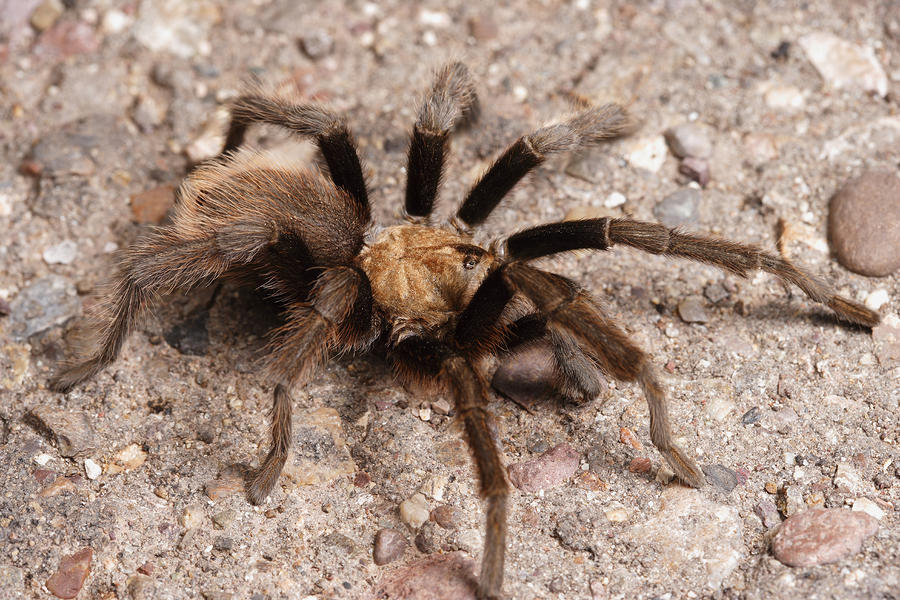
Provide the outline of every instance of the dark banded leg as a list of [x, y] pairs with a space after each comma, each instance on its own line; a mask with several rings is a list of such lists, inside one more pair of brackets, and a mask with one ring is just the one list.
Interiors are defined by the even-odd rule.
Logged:
[[457, 213], [457, 220], [465, 226], [471, 228], [481, 224], [513, 186], [550, 155], [593, 145], [628, 133], [632, 125], [626, 110], [616, 104], [608, 104], [600, 107], [589, 108], [562, 122], [544, 127], [519, 139], [501, 155], [471, 189]]
[[345, 190], [364, 210], [367, 220], [370, 212], [365, 181], [356, 146], [345, 117], [338, 115], [321, 105], [313, 103], [299, 104], [278, 96], [269, 96], [259, 93], [240, 96], [232, 103], [230, 124], [222, 154], [236, 150], [243, 142], [247, 128], [252, 124], [261, 123], [282, 127], [298, 135], [315, 139], [327, 165], [330, 176], [335, 185]]
[[760, 270], [773, 274], [785, 282], [794, 284], [813, 300], [827, 306], [846, 321], [872, 327], [880, 321], [879, 315], [856, 302], [840, 296], [828, 285], [774, 253], [767, 252], [756, 246], [686, 233], [660, 224], [619, 218], [599, 218], [570, 222], [552, 223], [530, 228], [510, 236], [505, 243], [506, 259], [512, 261], [525, 261], [555, 253], [587, 248], [605, 250], [615, 244], [624, 244], [650, 253], [684, 258], [713, 265], [746, 278], [751, 271]]
[[409, 145], [405, 207], [406, 214], [413, 217], [428, 217], [432, 212], [442, 176], [452, 128], [476, 109], [477, 98], [469, 72], [465, 65], [457, 62], [445, 65], [436, 74], [432, 87], [420, 107]]

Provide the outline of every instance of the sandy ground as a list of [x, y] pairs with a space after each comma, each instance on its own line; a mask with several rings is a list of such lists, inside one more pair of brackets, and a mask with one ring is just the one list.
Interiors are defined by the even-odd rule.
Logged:
[[[90, 547], [93, 559], [78, 598], [366, 598], [392, 576], [413, 577], [427, 570], [423, 548], [435, 557], [480, 558], [482, 515], [469, 459], [452, 416], [442, 415], [440, 397], [423, 397], [396, 384], [383, 357], [349, 356], [333, 361], [296, 396], [299, 455], [266, 505], [252, 508], [241, 494], [209, 486], [230, 463], [256, 461], [263, 452], [272, 385], [255, 365], [274, 320], [251, 293], [226, 286], [215, 299], [205, 290], [169, 298], [129, 340], [117, 363], [67, 396], [46, 389], [53, 367], [68, 351], [68, 334], [114, 265], [113, 255], [142, 232], [136, 194], [179, 182], [194, 158], [218, 149], [223, 105], [252, 74], [293, 84], [349, 115], [367, 168], [375, 216], [381, 225], [399, 222], [407, 139], [419, 95], [436, 67], [451, 58], [465, 59], [478, 81], [482, 112], [480, 124], [455, 138], [442, 195], [441, 212], [450, 212], [473, 180], [503, 146], [566, 110], [574, 94], [596, 102], [620, 101], [642, 122], [636, 135], [575, 158], [552, 159], [515, 189], [482, 231], [485, 240], [524, 226], [575, 215], [628, 215], [653, 221], [660, 201], [679, 189], [697, 189], [686, 227], [774, 248], [780, 221], [788, 226], [786, 252], [850, 298], [886, 296], [881, 315], [898, 315], [900, 277], [867, 278], [845, 270], [830, 256], [826, 238], [828, 200], [847, 180], [869, 169], [896, 170], [900, 160], [897, 89], [900, 74], [900, 11], [890, 2], [604, 2], [408, 3], [404, 2], [164, 1], [75, 0], [67, 2], [0, 1], [0, 297], [8, 307], [0, 326], [0, 597], [42, 598], [63, 557]], [[611, 383], [597, 400], [581, 407], [540, 404], [529, 412], [501, 397], [491, 404], [509, 463], [531, 459], [564, 442], [578, 453], [577, 476], [537, 494], [513, 491], [505, 591], [509, 598], [900, 598], [900, 426], [900, 359], [875, 343], [871, 330], [842, 326], [823, 309], [765, 275], [742, 280], [709, 267], [618, 250], [549, 259], [544, 266], [575, 278], [602, 299], [665, 374], [678, 439], [720, 478], [698, 492], [656, 481], [661, 458], [650, 445], [646, 407], [635, 386]], [[858, 551], [832, 564], [792, 569], [777, 561], [768, 550], [773, 524], [808, 506], [842, 507], [856, 504], [881, 513], [877, 533]], [[798, 41], [811, 33], [829, 33], [872, 50], [885, 79], [839, 88], [814, 66]], [[707, 188], [692, 187], [661, 135], [681, 123], [694, 123], [712, 142]], [[421, 489], [427, 511], [446, 504], [457, 510], [454, 530], [428, 524], [416, 534], [400, 518], [398, 505]], [[373, 538], [382, 527], [398, 528], [410, 543], [402, 559], [381, 567], [372, 561]], [[677, 309], [687, 298], [700, 305], [704, 322], [684, 322]], [[268, 130], [254, 135], [257, 144], [281, 147], [285, 136]], [[630, 471], [634, 458], [650, 458], [650, 472]], [[421, 588], [405, 597], [438, 597]]]

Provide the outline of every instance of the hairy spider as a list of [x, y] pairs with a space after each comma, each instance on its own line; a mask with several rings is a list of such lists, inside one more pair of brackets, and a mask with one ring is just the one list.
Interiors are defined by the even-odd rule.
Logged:
[[[702, 261], [744, 277], [753, 270], [764, 270], [797, 287], [847, 321], [873, 327], [879, 315], [844, 297], [780, 256], [753, 246], [685, 233], [659, 224], [623, 218], [598, 218], [530, 227], [484, 247], [473, 242], [473, 229], [482, 224], [512, 187], [550, 155], [591, 145], [628, 133], [632, 123], [622, 106], [583, 107], [565, 119], [515, 140], [473, 185], [450, 223], [436, 227], [429, 222], [437, 196], [452, 130], [475, 112], [477, 100], [467, 67], [456, 62], [440, 69], [420, 106], [409, 144], [405, 211], [409, 223], [384, 228], [372, 241], [366, 241], [371, 222], [367, 189], [354, 142], [345, 119], [318, 104], [302, 103], [284, 94], [251, 91], [235, 100], [223, 155], [196, 168], [182, 184], [172, 223], [152, 230], [127, 251], [110, 294], [101, 305], [106, 307], [95, 351], [57, 373], [52, 386], [65, 392], [114, 361], [135, 321], [159, 295], [212, 282], [226, 276], [255, 279], [261, 290], [284, 305], [285, 324], [274, 331], [267, 368], [275, 384], [271, 423], [271, 449], [259, 467], [247, 476], [249, 502], [260, 504], [273, 489], [285, 463], [291, 440], [291, 389], [309, 380], [330, 354], [370, 348], [380, 339], [403, 382], [443, 384], [451, 393], [475, 460], [488, 516], [478, 595], [491, 598], [501, 596], [509, 486], [500, 450], [492, 432], [484, 358], [514, 352], [542, 342], [552, 349], [553, 389], [573, 400], [593, 399], [600, 393], [599, 373], [640, 385], [649, 405], [651, 440], [682, 482], [698, 488], [705, 480], [695, 462], [673, 442], [663, 389], [649, 359], [584, 289], [568, 278], [530, 267], [531, 260], [556, 253], [624, 244], [651, 253]], [[266, 123], [315, 140], [327, 166], [327, 175], [293, 165], [272, 153], [238, 149], [250, 124]]]

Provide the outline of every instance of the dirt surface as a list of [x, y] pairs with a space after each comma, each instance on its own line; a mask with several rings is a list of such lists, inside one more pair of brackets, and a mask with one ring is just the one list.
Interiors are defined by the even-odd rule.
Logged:
[[[391, 591], [404, 597], [469, 597], [472, 565], [480, 560], [482, 514], [468, 455], [445, 399], [409, 392], [394, 382], [384, 357], [346, 356], [333, 361], [296, 396], [297, 455], [267, 504], [254, 508], [221, 477], [230, 463], [256, 462], [264, 451], [272, 386], [256, 364], [274, 319], [252, 293], [226, 286], [216, 297], [207, 289], [167, 299], [129, 340], [118, 362], [66, 396], [45, 388], [55, 364], [69, 352], [69, 334], [114, 266], [114, 255], [163, 214], [169, 198], [191, 163], [219, 149], [223, 106], [251, 75], [291, 84], [349, 115], [365, 161], [377, 223], [398, 223], [405, 179], [406, 144], [416, 104], [435, 67], [452, 58], [464, 58], [479, 82], [480, 123], [455, 138], [442, 194], [441, 212], [451, 211], [472, 181], [504, 145], [566, 110], [574, 98], [625, 103], [642, 124], [636, 135], [579, 156], [550, 160], [513, 191], [480, 233], [485, 240], [528, 225], [579, 215], [628, 215], [647, 220], [676, 218], [687, 228], [775, 248], [779, 227], [785, 230], [785, 252], [849, 297], [876, 304], [893, 325], [875, 331], [841, 325], [823, 308], [764, 274], [745, 281], [711, 267], [648, 256], [629, 249], [554, 258], [541, 264], [578, 280], [603, 300], [665, 375], [677, 438], [705, 467], [710, 484], [697, 492], [668, 483], [649, 439], [647, 408], [636, 386], [611, 383], [598, 399], [580, 407], [539, 404], [528, 411], [500, 397], [491, 406], [509, 464], [533, 459], [564, 443], [580, 456], [575, 475], [543, 492], [513, 491], [505, 589], [509, 598], [900, 598], [900, 383], [897, 325], [900, 275], [871, 279], [846, 271], [830, 256], [826, 236], [829, 199], [846, 181], [870, 169], [897, 171], [900, 155], [897, 91], [900, 80], [900, 9], [888, 2], [589, 2], [431, 3], [178, 0], [44, 2], [0, 0], [0, 598], [43, 598], [75, 592], [78, 598], [364, 598]], [[770, 540], [783, 517], [810, 507], [852, 507], [879, 514], [877, 532], [858, 551], [830, 564], [790, 568], [771, 555]], [[685, 122], [711, 143], [706, 188], [690, 182], [662, 135]], [[828, 53], [833, 69], [813, 63], [812, 34], [831, 34], [868, 51], [883, 71]], [[410, 542], [401, 559], [378, 567], [372, 559], [374, 534], [385, 527], [399, 530]], [[405, 519], [448, 504], [415, 532], [401, 518], [400, 503], [412, 497]], [[270, 147], [288, 143], [277, 131], [260, 131], [252, 141]], [[442, 563], [455, 575], [436, 593]]]

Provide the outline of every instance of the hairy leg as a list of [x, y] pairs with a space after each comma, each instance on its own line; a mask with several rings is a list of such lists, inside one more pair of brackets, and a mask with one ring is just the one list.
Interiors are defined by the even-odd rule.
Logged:
[[512, 264], [504, 272], [513, 285], [531, 299], [547, 319], [548, 328], [556, 328], [574, 341], [581, 351], [592, 360], [601, 371], [619, 380], [638, 383], [642, 388], [649, 407], [651, 440], [682, 481], [696, 488], [704, 485], [704, 478], [699, 468], [673, 441], [664, 392], [655, 375], [646, 355], [609, 317], [605, 315], [587, 293], [566, 278], [538, 270], [523, 264]]
[[432, 212], [443, 173], [445, 158], [449, 148], [450, 133], [454, 126], [477, 110], [477, 98], [471, 77], [465, 65], [458, 62], [445, 65], [437, 72], [431, 88], [421, 104], [409, 144], [405, 208], [406, 214], [413, 217], [428, 217]]
[[345, 118], [334, 113], [325, 106], [314, 103], [300, 103], [278, 95], [267, 94], [261, 91], [240, 96], [233, 102], [231, 110], [232, 118], [222, 153], [232, 152], [242, 144], [247, 128], [253, 123], [264, 123], [281, 127], [301, 136], [314, 138], [328, 167], [329, 174], [334, 184], [345, 190], [364, 212], [367, 220], [370, 214], [366, 185], [354, 139]]
[[559, 123], [546, 126], [520, 138], [501, 155], [471, 189], [457, 213], [457, 219], [465, 227], [472, 228], [484, 222], [503, 197], [526, 175], [551, 155], [597, 144], [627, 134], [633, 126], [625, 109], [616, 104], [608, 104], [603, 106], [588, 108]]
[[116, 359], [128, 334], [152, 300], [160, 294], [169, 293], [180, 288], [188, 288], [205, 283], [211, 283], [227, 270], [228, 264], [217, 252], [214, 239], [177, 240], [171, 230], [162, 229], [147, 236], [130, 249], [109, 292], [100, 303], [95, 316], [99, 333], [95, 346], [86, 357], [64, 365], [61, 371], [54, 375], [50, 383], [52, 389], [63, 392], [92, 377]]
[[261, 504], [274, 487], [287, 459], [291, 442], [291, 400], [289, 390], [299, 384], [307, 382], [326, 359], [329, 351], [349, 349], [363, 345], [371, 339], [372, 321], [372, 299], [368, 280], [363, 272], [353, 267], [335, 267], [324, 271], [317, 279], [309, 302], [293, 303], [286, 312], [286, 323], [276, 331], [271, 347], [272, 358], [268, 366], [269, 375], [279, 382], [275, 389], [271, 414], [271, 448], [260, 466], [248, 475], [247, 493], [251, 504]]
[[840, 296], [828, 285], [774, 253], [767, 252], [756, 246], [686, 233], [660, 224], [619, 218], [599, 218], [577, 221], [546, 224], [524, 230], [509, 237], [504, 244], [508, 260], [525, 261], [555, 253], [587, 248], [606, 249], [615, 244], [624, 244], [654, 254], [684, 258], [713, 265], [745, 277], [754, 270], [762, 270], [779, 277], [782, 281], [796, 285], [813, 300], [827, 306], [844, 320], [871, 327], [880, 321], [879, 315], [856, 302]]
[[412, 336], [398, 343], [393, 349], [392, 355], [401, 375], [414, 379], [444, 377], [454, 396], [457, 411], [465, 429], [467, 441], [472, 452], [479, 475], [481, 497], [487, 502], [485, 539], [478, 593], [479, 599], [501, 598], [507, 530], [507, 502], [509, 487], [502, 459], [502, 452], [494, 439], [492, 417], [486, 407], [487, 397], [486, 385], [468, 360], [438, 340], [426, 337]]

